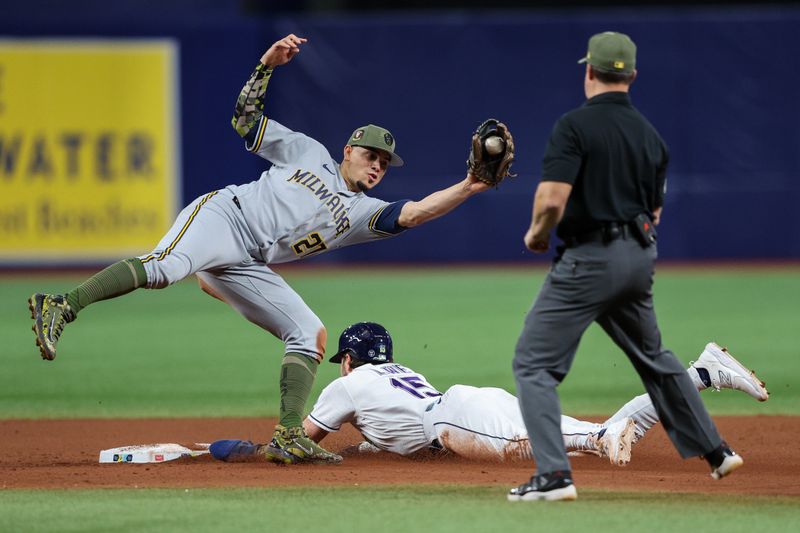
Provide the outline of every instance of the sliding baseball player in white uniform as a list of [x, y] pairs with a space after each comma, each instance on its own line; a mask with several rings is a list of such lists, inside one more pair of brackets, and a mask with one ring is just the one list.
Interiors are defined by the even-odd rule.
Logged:
[[[374, 323], [358, 323], [347, 328], [341, 335], [338, 352], [330, 360], [341, 365], [341, 375], [324, 389], [304, 425], [309, 436], [317, 442], [346, 423], [354, 425], [370, 443], [379, 449], [405, 455], [427, 449], [440, 447], [467, 458], [492, 459], [531, 458], [531, 449], [516, 397], [501, 389], [454, 385], [442, 394], [420, 374], [393, 361], [391, 336], [383, 327]], [[598, 424], [563, 416], [561, 426], [565, 446], [568, 451], [598, 454], [621, 466], [630, 462], [632, 445], [659, 420], [648, 394], [643, 394], [630, 401], [604, 423]], [[760, 401], [768, 400], [768, 392], [760, 380], [726, 351], [710, 342], [687, 371], [699, 390], [729, 388], [743, 391]]]
[[[393, 339], [380, 324], [365, 322], [351, 325], [340, 335], [338, 351], [329, 361], [340, 364], [342, 377], [336, 379], [322, 391], [312, 411], [304, 422], [304, 430], [317, 443], [349, 422], [368, 440], [357, 447], [360, 452], [388, 451], [407, 456], [425, 450], [446, 450], [466, 458], [498, 460], [529, 459], [532, 453], [527, 433], [516, 397], [499, 388], [453, 385], [442, 395], [423, 375], [393, 361]], [[604, 423], [599, 424], [562, 416], [562, 432], [566, 450], [576, 454], [592, 454], [608, 458], [612, 464], [623, 466], [631, 460], [631, 446], [659, 421], [648, 394], [633, 398]], [[742, 391], [760, 401], [766, 401], [769, 395], [763, 383], [728, 352], [714, 343], [709, 343], [687, 371], [698, 390], [727, 388]], [[219, 460], [233, 461], [264, 453], [265, 445], [236, 439], [215, 441], [210, 448], [212, 455]]]

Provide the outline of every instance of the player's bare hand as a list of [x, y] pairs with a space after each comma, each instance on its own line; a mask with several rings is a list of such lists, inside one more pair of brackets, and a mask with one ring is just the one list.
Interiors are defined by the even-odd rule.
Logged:
[[549, 233], [542, 236], [537, 236], [533, 229], [529, 229], [524, 236], [524, 243], [529, 250], [535, 253], [543, 253], [547, 252], [550, 246], [550, 240]]
[[261, 59], [261, 63], [270, 67], [274, 67], [286, 64], [300, 51], [300, 45], [306, 43], [307, 39], [290, 34], [285, 37], [275, 42], [264, 54]]

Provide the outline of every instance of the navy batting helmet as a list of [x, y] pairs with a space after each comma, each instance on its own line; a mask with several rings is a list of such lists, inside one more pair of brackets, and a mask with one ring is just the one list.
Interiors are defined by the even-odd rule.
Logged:
[[328, 360], [333, 363], [340, 363], [346, 353], [355, 359], [375, 364], [387, 363], [393, 361], [392, 339], [388, 331], [382, 326], [376, 323], [368, 322], [361, 322], [352, 325], [345, 329], [340, 336], [338, 348], [338, 352]]

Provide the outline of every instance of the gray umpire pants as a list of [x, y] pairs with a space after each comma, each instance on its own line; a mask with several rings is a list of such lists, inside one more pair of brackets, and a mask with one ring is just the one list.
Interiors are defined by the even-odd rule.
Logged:
[[595, 320], [628, 357], [639, 374], [669, 437], [683, 458], [706, 454], [721, 445], [721, 438], [688, 374], [674, 354], [663, 347], [652, 300], [652, 288], [656, 247], [642, 248], [634, 238], [620, 238], [608, 243], [588, 243], [567, 249], [551, 269], [533, 306], [526, 317], [523, 330], [517, 343], [513, 365], [520, 406], [533, 450], [537, 474], [570, 469], [561, 432], [561, 410], [556, 388], [569, 371], [582, 335]]

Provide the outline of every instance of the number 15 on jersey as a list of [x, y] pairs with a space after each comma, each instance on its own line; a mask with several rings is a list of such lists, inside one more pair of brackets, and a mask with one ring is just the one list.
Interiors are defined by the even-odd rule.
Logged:
[[394, 378], [390, 378], [390, 382], [393, 387], [400, 389], [416, 397], [421, 399], [441, 396], [442, 394], [425, 381], [424, 377], [417, 375]]

